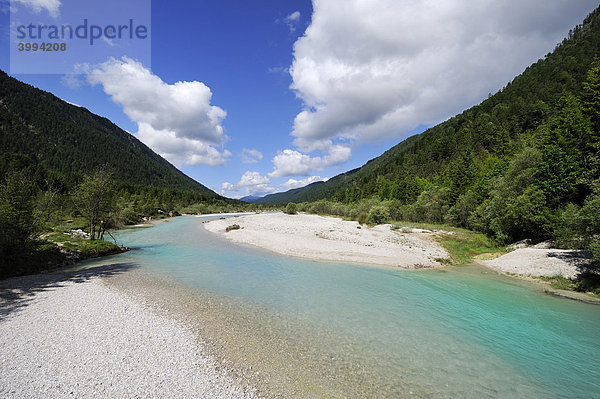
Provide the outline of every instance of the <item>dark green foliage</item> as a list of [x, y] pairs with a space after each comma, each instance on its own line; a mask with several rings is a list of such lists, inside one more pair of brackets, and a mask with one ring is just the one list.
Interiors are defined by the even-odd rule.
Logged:
[[5, 276], [10, 273], [6, 270], [11, 264], [24, 263], [22, 258], [35, 250], [35, 244], [33, 240], [35, 232], [34, 215], [34, 187], [29, 177], [22, 171], [15, 171], [5, 176], [0, 188], [0, 263], [0, 276]]
[[110, 242], [101, 240], [93, 240], [95, 241], [86, 242], [84, 246], [83, 244], [79, 252], [82, 259], [92, 258], [120, 253], [123, 252], [122, 248]]
[[240, 228], [241, 227], [237, 224], [232, 224], [234, 225], [227, 226], [225, 230], [225, 232], [228, 232], [234, 230], [239, 230]]
[[583, 94], [584, 110], [589, 116], [593, 127], [596, 132], [600, 131], [600, 58], [596, 56], [586, 76], [586, 80], [583, 84]]
[[292, 215], [297, 214], [297, 205], [294, 203], [288, 203], [285, 210], [285, 213]]
[[40, 192], [29, 173], [27, 167], [19, 170], [10, 170], [0, 177], [0, 278], [32, 272], [61, 261], [62, 257], [59, 251], [52, 245], [48, 246], [38, 239], [42, 226], [51, 211], [53, 195], [52, 191]]
[[415, 221], [421, 221], [429, 223], [440, 223], [444, 221], [445, 216], [449, 210], [451, 202], [451, 193], [450, 188], [433, 185], [421, 193], [414, 204], [408, 208], [408, 220]]
[[[600, 238], [600, 189], [596, 189], [596, 192], [589, 196], [581, 207], [573, 204], [567, 204], [560, 214], [556, 230], [556, 234], [558, 243], [565, 247], [580, 249], [590, 248], [593, 253], [600, 255], [597, 251]], [[600, 257], [596, 258], [600, 261]]]
[[368, 213], [364, 212], [362, 212], [357, 216], [357, 220], [360, 225], [363, 225], [367, 223], [368, 217]]
[[527, 147], [512, 160], [507, 171], [502, 177], [495, 180], [490, 191], [490, 196], [478, 207], [477, 211], [472, 217], [478, 221], [471, 220], [473, 224], [494, 235], [500, 242], [511, 242], [526, 238], [548, 238], [551, 233], [549, 214], [544, 194], [538, 186], [536, 175], [541, 158], [540, 151]]
[[73, 200], [79, 213], [86, 219], [88, 224], [90, 237], [92, 241], [97, 238], [102, 238], [103, 233], [107, 223], [115, 209], [115, 194], [114, 185], [112, 179], [113, 172], [105, 167], [100, 167], [91, 174], [84, 177], [82, 183], [78, 185], [73, 194]]
[[[597, 270], [593, 271], [586, 271], [581, 274], [576, 278], [574, 283], [575, 285], [574, 290], [582, 292], [590, 292], [596, 295], [600, 295], [600, 271]], [[597, 256], [596, 259], [600, 259]]]
[[583, 249], [589, 244], [587, 237], [584, 238], [582, 233], [586, 232], [586, 222], [581, 213], [581, 207], [574, 204], [567, 204], [559, 216], [556, 226], [555, 235], [557, 243], [564, 248]]
[[469, 229], [475, 229], [475, 225], [471, 222], [471, 216], [477, 208], [478, 204], [478, 199], [474, 191], [469, 190], [469, 191], [459, 197], [454, 204], [448, 211], [445, 217], [446, 222], [452, 225]]
[[600, 243], [597, 239], [590, 244], [589, 248], [592, 253], [593, 258], [595, 259], [597, 263], [600, 262]]
[[390, 219], [389, 210], [384, 206], [374, 206], [369, 212], [367, 218], [367, 223], [375, 225], [387, 223], [391, 220]]

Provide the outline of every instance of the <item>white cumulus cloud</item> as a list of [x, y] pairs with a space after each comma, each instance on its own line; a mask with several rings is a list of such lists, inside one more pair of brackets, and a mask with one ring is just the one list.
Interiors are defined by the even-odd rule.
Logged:
[[241, 189], [245, 189], [245, 195], [264, 195], [275, 191], [276, 189], [270, 186], [270, 178], [263, 176], [258, 172], [248, 171], [243, 174], [238, 183], [234, 184], [227, 182], [222, 183], [222, 195], [227, 191], [232, 192], [237, 192]]
[[261, 196], [280, 191], [286, 191], [290, 189], [302, 187], [318, 181], [326, 181], [329, 179], [318, 176], [311, 176], [301, 180], [291, 179], [279, 185], [273, 186], [270, 177], [261, 175], [258, 171], [246, 171], [237, 183], [223, 182], [221, 185], [221, 194], [231, 196], [235, 198], [239, 198], [243, 196], [254, 195]]
[[215, 147], [223, 145], [227, 138], [221, 123], [227, 114], [224, 110], [211, 104], [212, 92], [204, 83], [196, 81], [168, 84], [138, 62], [126, 57], [120, 59], [111, 59], [88, 73], [87, 80], [91, 85], [100, 84], [114, 102], [122, 106], [126, 115], [138, 124], [138, 137], [162, 156], [179, 165], [184, 164], [192, 165], [205, 164], [213, 166], [224, 164], [231, 153], [226, 150], [219, 150]]
[[261, 160], [262, 160], [263, 156], [263, 154], [259, 151], [255, 149], [243, 149], [241, 153], [240, 152], [240, 157], [242, 161], [242, 163], [256, 163]]
[[171, 162], [177, 165], [187, 164], [188, 165], [197, 165], [202, 164], [212, 166], [217, 166], [222, 165], [226, 162], [227, 158], [231, 156], [231, 152], [227, 150], [220, 151], [203, 141], [184, 137], [178, 137], [174, 131], [168, 130], [156, 130], [151, 125], [144, 123], [138, 123], [138, 130], [137, 134], [138, 138], [151, 148], [155, 150], [162, 156]]
[[341, 145], [332, 145], [329, 149], [329, 153], [322, 157], [313, 157], [295, 150], [287, 149], [279, 152], [273, 159], [274, 170], [267, 175], [272, 178], [291, 176], [309, 176], [313, 170], [321, 170], [326, 167], [340, 164], [347, 161], [351, 156], [351, 148]]
[[[401, 138], [421, 124], [435, 124], [477, 103], [503, 86], [527, 66], [554, 48], [574, 25], [581, 22], [584, 16], [597, 6], [597, 1], [545, 0], [526, 0], [519, 2], [468, 0], [421, 1], [407, 0], [313, 0], [313, 14], [311, 24], [294, 45], [294, 59], [289, 71], [293, 81], [291, 87], [304, 104], [304, 108], [295, 118], [292, 134], [296, 146], [310, 149], [311, 143], [343, 140], [365, 141], [391, 137]], [[295, 160], [295, 168], [305, 174], [311, 168], [307, 159], [286, 152], [274, 162]]]
[[329, 180], [327, 178], [323, 178], [319, 176], [312, 176], [307, 178], [299, 180], [294, 179], [290, 179], [281, 185], [285, 190], [288, 190], [303, 187], [316, 182], [321, 181], [325, 181]]

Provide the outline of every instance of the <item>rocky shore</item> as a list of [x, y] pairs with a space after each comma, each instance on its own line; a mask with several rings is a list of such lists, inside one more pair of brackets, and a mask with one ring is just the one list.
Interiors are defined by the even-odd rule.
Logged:
[[173, 398], [254, 398], [254, 394], [220, 368], [218, 361], [204, 352], [191, 331], [172, 318], [167, 317], [104, 283], [103, 278], [126, 270], [128, 265], [108, 266], [72, 273], [36, 275], [5, 280], [0, 282], [0, 383], [0, 397], [5, 398], [135, 398], [144, 397]]

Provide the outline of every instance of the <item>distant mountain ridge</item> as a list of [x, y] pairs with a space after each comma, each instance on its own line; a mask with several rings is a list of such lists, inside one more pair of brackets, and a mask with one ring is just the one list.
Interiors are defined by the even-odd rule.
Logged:
[[247, 195], [249, 196], [245, 196], [238, 199], [241, 201], [242, 201], [250, 203], [255, 203], [262, 198], [261, 196]]
[[145, 186], [194, 192], [206, 198], [223, 198], [211, 190], [187, 176], [132, 135], [105, 118], [92, 113], [85, 108], [70, 104], [51, 94], [19, 81], [0, 70], [0, 154], [15, 153], [25, 154], [48, 169], [60, 173], [77, 175], [90, 172], [101, 165], [106, 165], [115, 171], [115, 180], [135, 186]]
[[303, 187], [288, 190], [288, 191], [270, 194], [258, 199], [254, 201], [254, 203], [261, 204], [285, 204], [291, 202], [302, 202], [297, 200], [302, 194], [308, 191], [316, 190], [318, 186], [324, 183], [323, 181], [318, 181]]

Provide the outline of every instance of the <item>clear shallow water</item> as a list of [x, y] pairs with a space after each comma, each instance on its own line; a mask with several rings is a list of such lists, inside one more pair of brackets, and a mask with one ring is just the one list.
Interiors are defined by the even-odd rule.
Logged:
[[[267, 328], [277, 330], [277, 336], [311, 348], [310, 353], [299, 349], [292, 358], [284, 356], [271, 338], [252, 348], [253, 352], [265, 351], [262, 359], [278, 357], [281, 364], [274, 361], [273, 368], [308, 369], [299, 389], [310, 386], [315, 396], [329, 396], [314, 385], [327, 385], [330, 390], [353, 385], [342, 397], [400, 397], [515, 397], [583, 398], [600, 397], [600, 307], [547, 296], [525, 283], [494, 275], [481, 268], [463, 268], [446, 271], [404, 271], [309, 261], [281, 256], [257, 249], [233, 244], [205, 231], [202, 226], [203, 218], [179, 217], [151, 228], [123, 231], [116, 236], [120, 243], [137, 249], [117, 258], [167, 275], [199, 292], [230, 298], [240, 305], [228, 311], [237, 311]], [[250, 336], [252, 330], [240, 332]], [[325, 367], [338, 367], [331, 372]]]

